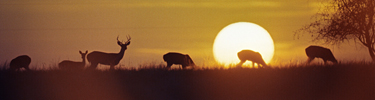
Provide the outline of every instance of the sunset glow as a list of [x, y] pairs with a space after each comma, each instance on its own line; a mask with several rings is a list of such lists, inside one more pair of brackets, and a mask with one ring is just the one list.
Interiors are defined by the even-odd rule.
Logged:
[[[137, 67], [146, 64], [167, 64], [162, 60], [162, 55], [168, 52], [178, 52], [190, 55], [197, 66], [214, 65], [223, 61], [217, 59], [219, 52], [221, 56], [227, 54], [228, 46], [239, 46], [239, 44], [233, 45], [234, 41], [230, 41], [224, 40], [230, 38], [217, 34], [226, 26], [232, 23], [239, 22], [250, 22], [260, 26], [267, 30], [267, 35], [272, 36], [273, 48], [259, 50], [267, 63], [271, 61], [273, 65], [282, 64], [287, 64], [291, 62], [305, 62], [307, 59], [304, 49], [310, 45], [319, 45], [325, 47], [330, 48], [337, 59], [341, 61], [366, 60], [371, 60], [367, 50], [358, 45], [358, 49], [354, 44], [343, 44], [338, 48], [324, 44], [312, 42], [309, 35], [298, 37], [294, 36], [295, 31], [312, 21], [311, 17], [319, 11], [321, 6], [327, 4], [318, 0], [292, 0], [288, 1], [280, 0], [209, 0], [200, 1], [193, 0], [164, 0], [160, 1], [150, 0], [127, 0], [123, 1], [113, 0], [100, 0], [96, 1], [84, 0], [69, 0], [57, 1], [43, 0], [39, 1], [21, 0], [0, 1], [1, 6], [0, 9], [1, 14], [0, 19], [0, 56], [0, 64], [7, 65], [14, 58], [21, 55], [27, 55], [31, 57], [32, 61], [30, 65], [31, 69], [41, 69], [45, 67], [53, 67], [63, 60], [82, 61], [79, 51], [99, 51], [109, 53], [118, 53], [122, 47], [117, 45], [116, 37], [119, 36], [119, 40], [126, 40], [127, 35], [132, 36], [132, 43], [127, 49], [122, 59], [116, 67], [125, 68]], [[215, 43], [215, 45], [224, 47], [217, 51], [218, 48], [213, 48], [214, 41], [218, 42], [219, 37], [223, 38], [225, 43]], [[234, 60], [230, 63], [236, 63], [238, 59], [236, 54], [231, 54]], [[263, 43], [258, 42], [254, 43], [253, 42], [246, 44], [261, 45], [256, 47], [262, 47]], [[263, 38], [251, 38], [247, 40], [261, 41]], [[238, 53], [242, 48], [238, 48], [230, 52]], [[245, 47], [256, 51], [260, 48]], [[109, 69], [109, 65], [97, 68]], [[243, 33], [239, 33], [241, 38], [252, 34], [240, 35]], [[244, 28], [246, 30], [253, 31], [253, 29]], [[234, 30], [228, 30], [231, 35]], [[265, 52], [271, 52], [267, 54], [262, 54]], [[86, 66], [90, 66], [89, 61]]]

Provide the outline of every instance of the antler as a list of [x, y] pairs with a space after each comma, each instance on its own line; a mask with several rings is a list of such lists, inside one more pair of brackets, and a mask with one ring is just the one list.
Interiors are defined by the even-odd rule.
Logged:
[[118, 35], [117, 37], [117, 42], [119, 45], [123, 45], [124, 43], [118, 39], [119, 37]]
[[131, 38], [129, 34], [127, 37], [127, 42], [124, 44], [129, 45], [130, 43]]
[[117, 38], [118, 44], [122, 44], [120, 45], [124, 44], [129, 45], [130, 43], [131, 38], [128, 34], [127, 38], [127, 42], [120, 41], [118, 38], [120, 37], [118, 35]]

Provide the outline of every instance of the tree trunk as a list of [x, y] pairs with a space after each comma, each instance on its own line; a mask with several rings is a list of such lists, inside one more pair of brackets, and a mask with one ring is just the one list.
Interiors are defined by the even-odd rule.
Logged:
[[374, 63], [375, 61], [375, 55], [373, 51], [374, 49], [373, 50], [372, 46], [365, 46], [367, 47], [371, 58]]

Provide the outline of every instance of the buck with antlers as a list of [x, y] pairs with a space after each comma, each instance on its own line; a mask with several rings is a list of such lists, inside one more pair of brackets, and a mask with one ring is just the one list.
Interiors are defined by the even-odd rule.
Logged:
[[127, 49], [127, 47], [130, 43], [131, 37], [129, 36], [127, 36], [127, 42], [122, 42], [118, 40], [118, 36], [117, 38], [117, 42], [120, 47], [121, 45], [121, 49], [119, 53], [107, 53], [99, 51], [94, 51], [88, 54], [87, 57], [88, 61], [91, 63], [90, 68], [94, 69], [96, 68], [98, 64], [108, 65], [110, 66], [110, 70], [113, 70], [115, 65], [117, 65], [123, 57], [126, 49]]
[[85, 53], [82, 53], [80, 50], [79, 53], [81, 54], [82, 62], [78, 62], [67, 60], [65, 60], [59, 63], [58, 65], [60, 69], [65, 70], [83, 70], [86, 63], [86, 59], [84, 58], [86, 58], [86, 54], [88, 53], [87, 49]]

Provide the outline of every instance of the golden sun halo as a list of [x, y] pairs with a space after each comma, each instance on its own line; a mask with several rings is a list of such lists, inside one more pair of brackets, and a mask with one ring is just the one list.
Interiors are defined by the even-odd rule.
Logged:
[[[239, 63], [240, 61], [238, 57], [237, 58], [237, 53], [242, 50], [247, 49], [255, 51], [260, 53], [267, 64], [272, 60], [274, 53], [274, 45], [273, 40], [270, 35], [265, 29], [258, 25], [253, 23], [245, 22], [238, 22], [229, 25], [224, 28], [219, 32], [214, 41], [213, 49], [214, 57], [217, 62], [226, 66]], [[252, 63], [248, 61], [243, 65], [249, 65]]]

